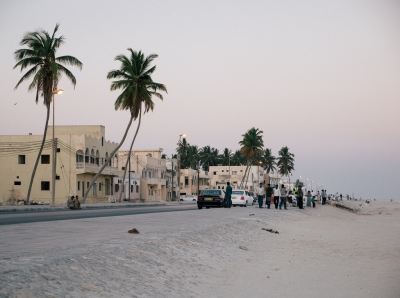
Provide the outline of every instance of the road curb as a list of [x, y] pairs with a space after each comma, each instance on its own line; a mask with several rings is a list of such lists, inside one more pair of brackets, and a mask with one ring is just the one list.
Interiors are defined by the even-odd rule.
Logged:
[[[22, 212], [53, 211], [64, 211], [69, 210], [71, 209], [65, 206], [53, 207], [48, 206], [44, 207], [34, 207], [36, 208], [21, 206], [22, 207], [7, 206], [7, 208], [2, 209], [0, 206], [0, 213]], [[164, 206], [168, 205], [164, 203], [154, 204], [143, 204], [137, 205], [134, 203], [131, 205], [82, 205], [81, 208], [82, 210], [99, 209], [125, 208], [151, 207], [160, 206]]]

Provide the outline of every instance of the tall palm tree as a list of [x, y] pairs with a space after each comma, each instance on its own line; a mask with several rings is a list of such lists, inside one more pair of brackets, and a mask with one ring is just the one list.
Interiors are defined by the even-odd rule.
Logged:
[[272, 172], [274, 172], [276, 169], [275, 165], [276, 165], [275, 159], [276, 160], [275, 156], [272, 155], [272, 153], [271, 149], [266, 148], [261, 156], [261, 160], [263, 165], [264, 170], [269, 174]]
[[209, 166], [212, 165], [213, 165], [213, 157], [210, 146], [204, 146], [199, 150], [200, 160], [203, 167], [205, 171], [209, 171]]
[[219, 157], [219, 159], [222, 165], [224, 166], [228, 166], [230, 163], [231, 154], [229, 149], [227, 148], [225, 148], [223, 152]]
[[[150, 66], [151, 62], [158, 57], [155, 53], [146, 57], [141, 51], [137, 52], [128, 47], [130, 53], [130, 57], [123, 55], [116, 56], [115, 60], [121, 62], [120, 69], [110, 71], [107, 76], [108, 79], [117, 79], [111, 83], [110, 91], [122, 89], [122, 93], [118, 97], [115, 102], [115, 109], [129, 110], [131, 114], [130, 121], [125, 131], [123, 138], [120, 143], [113, 151], [110, 155], [112, 157], [122, 145], [125, 139], [133, 120], [139, 119], [137, 128], [133, 139], [131, 143], [125, 167], [123, 182], [125, 180], [127, 165], [130, 160], [132, 148], [140, 127], [141, 122], [142, 110], [144, 107], [144, 113], [154, 110], [154, 103], [151, 96], [157, 97], [163, 101], [163, 96], [158, 91], [162, 91], [167, 92], [166, 87], [162, 84], [154, 82], [151, 77], [157, 66]], [[106, 162], [99, 170], [86, 191], [83, 201], [84, 203], [90, 189], [107, 165]], [[122, 190], [119, 197], [121, 201]]]
[[249, 129], [246, 133], [242, 135], [243, 139], [243, 140], [238, 143], [242, 146], [240, 150], [243, 156], [246, 157], [247, 161], [247, 166], [240, 185], [240, 188], [242, 188], [248, 169], [254, 158], [257, 153], [262, 153], [263, 151], [263, 147], [264, 145], [262, 137], [263, 131], [260, 130], [253, 127], [253, 128]]
[[219, 150], [215, 148], [211, 148], [211, 161], [210, 165], [215, 166], [216, 166], [221, 163], [219, 152]]
[[240, 166], [246, 164], [246, 160], [243, 156], [240, 150], [236, 150], [232, 156], [231, 159], [231, 165], [236, 166]]
[[23, 76], [19, 81], [15, 87], [16, 90], [20, 84], [33, 76], [33, 79], [28, 88], [29, 91], [36, 90], [36, 96], [35, 100], [38, 104], [39, 94], [43, 99], [43, 103], [47, 110], [44, 132], [42, 142], [35, 162], [30, 181], [28, 190], [26, 203], [29, 203], [30, 196], [33, 182], [46, 137], [50, 112], [50, 105], [52, 101], [54, 92], [57, 88], [58, 82], [64, 74], [71, 82], [75, 88], [76, 84], [76, 80], [74, 76], [64, 65], [69, 65], [76, 66], [82, 69], [82, 63], [76, 58], [72, 56], [62, 56], [56, 57], [57, 51], [61, 45], [65, 43], [65, 39], [63, 36], [55, 37], [59, 27], [57, 23], [51, 36], [46, 30], [40, 30], [26, 33], [19, 45], [24, 46], [28, 47], [17, 50], [14, 54], [17, 63], [14, 68], [20, 67], [21, 72], [26, 68], [31, 67]]
[[179, 155], [180, 164], [180, 168], [188, 168], [189, 166], [188, 160], [188, 156], [187, 152], [190, 145], [187, 141], [186, 138], [184, 138], [177, 143], [178, 147], [176, 149], [178, 157]]
[[187, 154], [188, 159], [189, 167], [193, 169], [197, 169], [200, 159], [199, 155], [199, 151], [198, 146], [194, 145], [192, 145], [188, 147]]
[[294, 169], [294, 159], [295, 155], [289, 152], [289, 148], [287, 147], [282, 147], [280, 151], [278, 153], [279, 155], [277, 164], [278, 168], [278, 173], [279, 173], [283, 176], [288, 176]]

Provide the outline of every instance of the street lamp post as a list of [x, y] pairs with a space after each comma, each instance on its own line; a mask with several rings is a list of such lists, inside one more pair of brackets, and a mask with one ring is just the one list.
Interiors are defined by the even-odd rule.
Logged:
[[[178, 190], [180, 193], [180, 155], [178, 151], [178, 162], [177, 160], [178, 166], [178, 171], [177, 175], [178, 185]], [[179, 142], [181, 142], [182, 138], [185, 138], [186, 136], [186, 134], [184, 133], [179, 135]]]
[[63, 89], [58, 89], [52, 92], [53, 109], [53, 113], [52, 136], [53, 161], [52, 164], [52, 201], [51, 206], [55, 206], [55, 194], [56, 186], [55, 188], [56, 180], [56, 163], [57, 145], [57, 141], [55, 138], [55, 126], [54, 128], [55, 122], [55, 104], [54, 95], [63, 93]]
[[232, 153], [232, 150], [229, 150], [228, 158], [229, 162], [229, 182], [231, 182], [231, 176], [230, 161], [230, 157]]

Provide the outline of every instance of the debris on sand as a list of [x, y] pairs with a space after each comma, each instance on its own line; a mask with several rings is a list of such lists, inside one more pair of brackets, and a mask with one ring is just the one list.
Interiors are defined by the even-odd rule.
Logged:
[[270, 229], [263, 228], [261, 229], [272, 233], [278, 234], [280, 233], [276, 230], [272, 229]]
[[128, 233], [137, 234], [139, 234], [139, 231], [135, 228], [131, 230], [128, 230]]
[[254, 216], [256, 214], [249, 214], [249, 216]]
[[249, 249], [247, 247], [243, 246], [239, 246], [240, 249], [248, 251], [247, 250]]

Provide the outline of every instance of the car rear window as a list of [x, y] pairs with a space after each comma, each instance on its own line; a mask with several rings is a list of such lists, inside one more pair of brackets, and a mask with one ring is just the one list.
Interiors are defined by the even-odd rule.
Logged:
[[200, 194], [203, 195], [219, 195], [222, 193], [218, 190], [205, 190]]
[[232, 191], [232, 194], [241, 195], [243, 195], [243, 191]]

